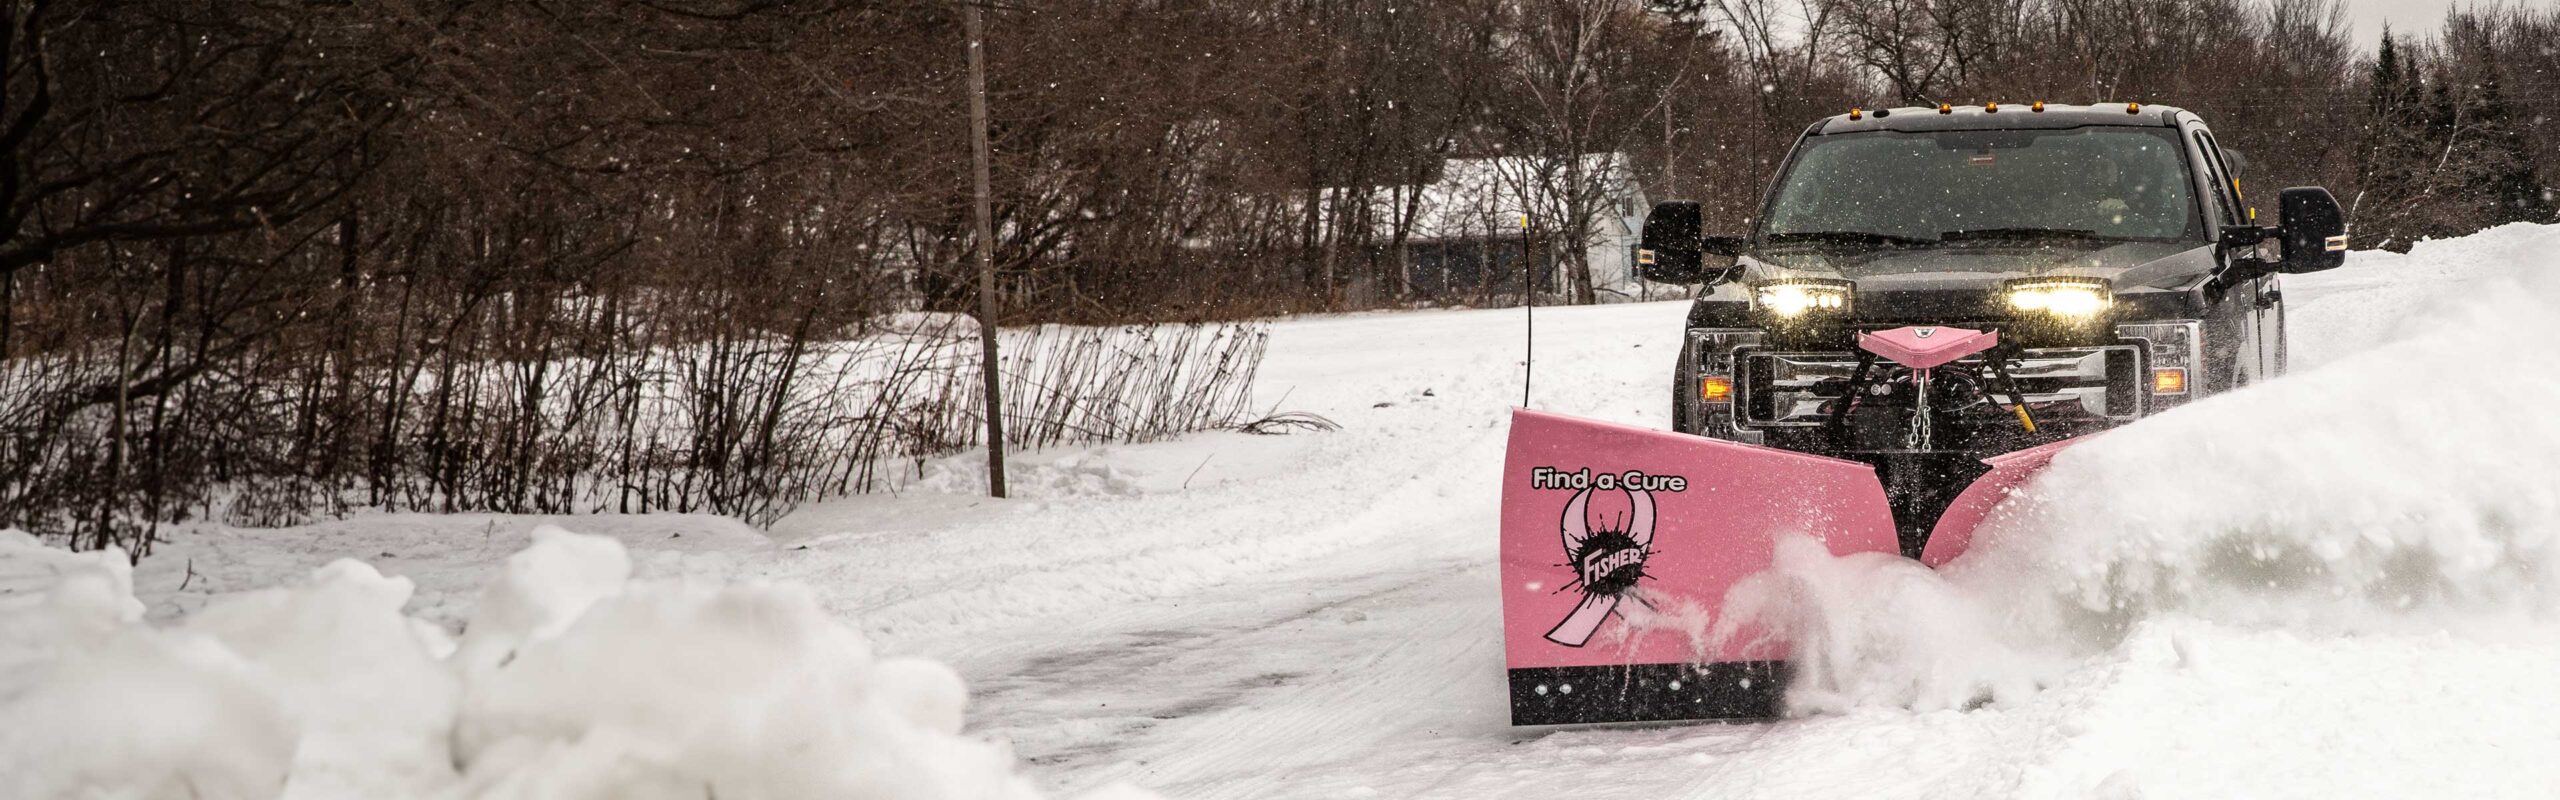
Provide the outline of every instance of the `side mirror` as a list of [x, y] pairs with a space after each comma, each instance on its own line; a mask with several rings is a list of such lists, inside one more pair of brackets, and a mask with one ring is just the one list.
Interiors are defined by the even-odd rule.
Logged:
[[2321, 187], [2292, 187], [2282, 190], [2280, 197], [2281, 219], [2276, 232], [2281, 241], [2282, 259], [2277, 271], [2287, 273], [2305, 273], [2332, 269], [2343, 265], [2349, 241], [2344, 211], [2331, 193]]
[[1655, 205], [1648, 213], [1642, 227], [1640, 249], [1637, 254], [1638, 270], [1644, 279], [1657, 282], [1687, 284], [1701, 282], [1704, 277], [1702, 263], [1702, 217], [1700, 205], [1693, 201], [1668, 201]]
[[1711, 269], [1704, 263], [1708, 254], [1730, 260], [1739, 255], [1746, 241], [1740, 236], [1702, 234], [1702, 216], [1699, 204], [1693, 201], [1669, 201], [1653, 206], [1644, 223], [1637, 258], [1638, 271], [1647, 280], [1666, 283], [1713, 284], [1729, 279], [1733, 272], [1729, 261]]

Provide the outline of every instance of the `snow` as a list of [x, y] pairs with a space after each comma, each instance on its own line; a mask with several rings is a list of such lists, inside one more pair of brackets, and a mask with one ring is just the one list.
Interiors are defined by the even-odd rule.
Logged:
[[2041, 652], [2044, 641], [2005, 630], [1997, 594], [1957, 586], [1915, 561], [1884, 553], [1863, 553], [1834, 558], [1821, 542], [1803, 536], [1780, 540], [1771, 568], [1736, 585], [1720, 619], [1694, 618], [1684, 626], [1715, 639], [1733, 636], [1746, 622], [1783, 633], [1793, 645], [1788, 707], [1796, 715], [1844, 711], [1863, 706], [1904, 707], [1919, 711], [1963, 709], [1988, 700], [2015, 701], [2030, 698], [2052, 674], [2066, 667], [2061, 658]]
[[804, 585], [633, 579], [629, 554], [618, 540], [538, 527], [483, 592], [461, 642], [404, 612], [415, 586], [354, 559], [335, 560], [286, 585], [226, 595], [171, 625], [145, 622], [120, 551], [74, 556], [44, 549], [24, 533], [0, 531], [0, 556], [10, 588], [0, 621], [0, 786], [7, 797], [240, 798], [466, 797], [473, 798], [1029, 798], [1039, 796], [1002, 745], [962, 736], [965, 683], [945, 665], [916, 657], [876, 657], [868, 640], [824, 609]]
[[[2546, 340], [2560, 325], [2560, 274], [2542, 261], [2559, 238], [2512, 228], [2417, 250], [2423, 259], [2468, 266], [2458, 286], [2412, 308], [2412, 315], [2383, 325], [2386, 343], [2250, 391], [2206, 400], [2058, 456], [2035, 490], [1994, 526], [1980, 568], [1955, 575], [2065, 600], [2071, 610], [2099, 614], [2146, 614], [2174, 610], [2234, 620], [2319, 629], [2438, 628], [2507, 613], [2538, 621], [2560, 610], [2560, 587], [2539, 580], [2560, 566], [2560, 418], [2533, 411], [2560, 397], [2560, 356]], [[2213, 469], [2180, 468], [2200, 455]]]
[[[957, 737], [963, 690], [959, 678], [938, 664], [914, 659], [874, 660], [868, 641], [826, 613], [804, 587], [754, 584], [622, 583], [611, 567], [625, 562], [614, 541], [538, 531], [535, 546], [516, 556], [490, 595], [497, 623], [573, 619], [547, 637], [548, 624], [505, 629], [499, 639], [525, 638], [501, 663], [485, 669], [465, 663], [466, 687], [453, 737], [470, 797], [697, 797], [822, 798], [853, 796], [1006, 798], [1035, 796], [1001, 748]], [[572, 591], [556, 593], [510, 583], [571, 575]], [[548, 607], [526, 613], [510, 607], [515, 600]]]
[[143, 608], [131, 595], [131, 571], [118, 550], [76, 555], [45, 549], [32, 535], [0, 529], [0, 571], [10, 592], [0, 596], [0, 786], [0, 795], [16, 798], [95, 796], [242, 798], [273, 796], [282, 786], [301, 731], [272, 680], [208, 635], [184, 630], [156, 630], [139, 625]]
[[[1132, 784], [1179, 797], [2541, 797], [2560, 782], [2560, 588], [2560, 423], [2540, 411], [2560, 396], [2546, 329], [2560, 320], [2559, 227], [2510, 226], [2397, 254], [2358, 252], [2336, 272], [2286, 278], [2295, 374], [2187, 406], [2074, 447], [1983, 531], [1976, 551], [1938, 574], [1886, 559], [1831, 559], [1798, 547], [1762, 584], [1790, 626], [1818, 633], [1819, 675], [1792, 698], [1802, 717], [1774, 723], [1511, 729], [1505, 707], [1492, 534], [1505, 414], [1521, 397], [1523, 317], [1517, 310], [1350, 314], [1277, 323], [1254, 408], [1321, 413], [1344, 429], [1044, 451], [1016, 461], [1017, 498], [976, 498], [977, 457], [928, 461], [902, 493], [821, 502], [759, 534], [722, 518], [373, 515], [279, 531], [195, 527], [136, 567], [0, 540], [0, 760], [0, 797], [51, 797], [75, 787], [115, 796], [354, 796], [648, 796], [718, 783], [720, 796], [1120, 796]], [[1533, 407], [1660, 428], [1684, 303], [1538, 309]]]

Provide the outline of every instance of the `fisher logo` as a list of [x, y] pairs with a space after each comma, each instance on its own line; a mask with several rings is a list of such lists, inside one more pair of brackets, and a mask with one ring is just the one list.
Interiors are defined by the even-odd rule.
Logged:
[[1623, 595], [1643, 578], [1646, 559], [1650, 556], [1657, 516], [1652, 493], [1641, 489], [1623, 490], [1631, 501], [1631, 511], [1625, 517], [1611, 516], [1595, 526], [1590, 518], [1590, 500], [1595, 489], [1586, 488], [1577, 492], [1566, 504], [1560, 524], [1564, 551], [1575, 571], [1577, 584], [1584, 598], [1569, 615], [1546, 635], [1548, 640], [1570, 647], [1583, 647], [1602, 624], [1615, 610]]
[[1920, 339], [1927, 339], [1932, 338], [1938, 329], [1935, 327], [1915, 327], [1913, 330], [1914, 337]]

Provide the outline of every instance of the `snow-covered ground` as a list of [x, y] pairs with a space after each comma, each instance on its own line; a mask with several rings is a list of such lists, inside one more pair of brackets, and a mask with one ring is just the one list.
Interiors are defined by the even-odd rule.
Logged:
[[[300, 577], [342, 556], [415, 583], [406, 610], [449, 633], [495, 624], [502, 642], [541, 638], [542, 620], [491, 623], [490, 598], [525, 579], [505, 564], [544, 523], [611, 537], [640, 579], [621, 618], [552, 655], [552, 680], [484, 690], [464, 668], [462, 726], [450, 747], [502, 756], [463, 789], [504, 786], [541, 796], [540, 764], [612, 751], [569, 734], [613, 691], [670, 693], [634, 714], [663, 743], [694, 716], [715, 731], [756, 727], [687, 694], [729, 692], [776, 702], [746, 679], [699, 681], [691, 670], [886, 669], [805, 696], [822, 717], [832, 701], [871, 720], [819, 743], [914, 742], [945, 772], [1002, 775], [1001, 741], [1032, 785], [1063, 796], [1127, 782], [1174, 797], [1841, 797], [2548, 796], [2560, 773], [2560, 543], [2560, 423], [2542, 409], [2560, 400], [2560, 359], [2534, 329], [2560, 322], [2560, 228], [2513, 226], [2399, 255], [2360, 252], [2334, 273], [2286, 277], [2296, 374], [2118, 430], [2069, 452], [1946, 574], [1811, 559], [1790, 576], [1808, 582], [1891, 580], [1818, 609], [1843, 639], [1839, 671], [1809, 718], [1770, 723], [1518, 730], [1507, 726], [1493, 534], [1506, 412], [1521, 399], [1523, 316], [1517, 309], [1344, 315], [1276, 324], [1257, 407], [1321, 413], [1343, 429], [1269, 437], [1213, 433], [1152, 445], [1037, 452], [1015, 464], [1016, 500], [970, 497], [979, 466], [966, 457], [930, 464], [906, 495], [851, 498], [801, 509], [764, 535], [715, 517], [365, 517], [289, 530], [192, 530], [133, 571], [133, 591], [160, 629], [258, 641], [234, 592], [293, 583], [305, 594], [261, 601], [293, 608], [329, 586], [378, 612], [399, 593], [351, 567]], [[1660, 428], [1683, 303], [1539, 309], [1533, 407]], [[721, 591], [788, 634], [840, 638], [802, 599], [858, 630], [868, 643], [782, 648], [770, 634], [710, 637]], [[949, 737], [938, 673], [905, 655], [948, 663], [969, 687], [964, 739]], [[693, 748], [654, 762], [669, 774], [749, 768], [752, 757]], [[342, 785], [347, 755], [306, 751], [320, 765], [308, 797]], [[306, 705], [361, 701], [371, 683], [287, 693]], [[537, 697], [585, 674], [593, 692], [560, 701]], [[0, 714], [23, 671], [0, 657]], [[0, 653], [29, 638], [0, 608]], [[648, 672], [616, 661], [676, 660], [683, 668]], [[1954, 709], [1986, 686], [1998, 702]], [[364, 730], [322, 713], [319, 730]], [[432, 709], [393, 718], [432, 728]], [[581, 600], [505, 600], [520, 609]]]

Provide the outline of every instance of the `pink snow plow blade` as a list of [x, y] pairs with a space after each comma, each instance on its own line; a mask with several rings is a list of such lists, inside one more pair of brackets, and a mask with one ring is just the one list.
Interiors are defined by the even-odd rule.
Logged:
[[1702, 639], [1732, 584], [1769, 566], [1777, 536], [1808, 534], [1836, 553], [1898, 551], [1891, 512], [1874, 472], [1865, 464], [1749, 445], [1522, 410], [1515, 411], [1505, 465], [1501, 539], [1504, 630], [1514, 725], [1773, 716], [1785, 644], [1750, 632], [1713, 643]]
[[2080, 437], [2053, 442], [1984, 459], [1993, 469], [1972, 482], [1949, 506], [1934, 525], [1921, 558], [1924, 565], [1934, 568], [1942, 566], [1969, 548], [1976, 529], [2020, 486], [2050, 463], [2051, 459], [2061, 451], [2088, 438]]
[[[1787, 642], [1773, 632], [1744, 626], [1729, 636], [1709, 637], [1733, 585], [1771, 566], [1777, 538], [1798, 535], [1814, 537], [1836, 555], [1863, 552], [1901, 553], [1892, 509], [1873, 469], [1865, 463], [1524, 410], [1514, 412], [1503, 478], [1500, 549], [1505, 649], [1513, 725], [1774, 717], [1786, 679]], [[1933, 568], [1962, 555], [1977, 528], [2006, 498], [2077, 438], [1987, 458], [1991, 471], [1971, 483], [1938, 518], [1921, 558]]]

